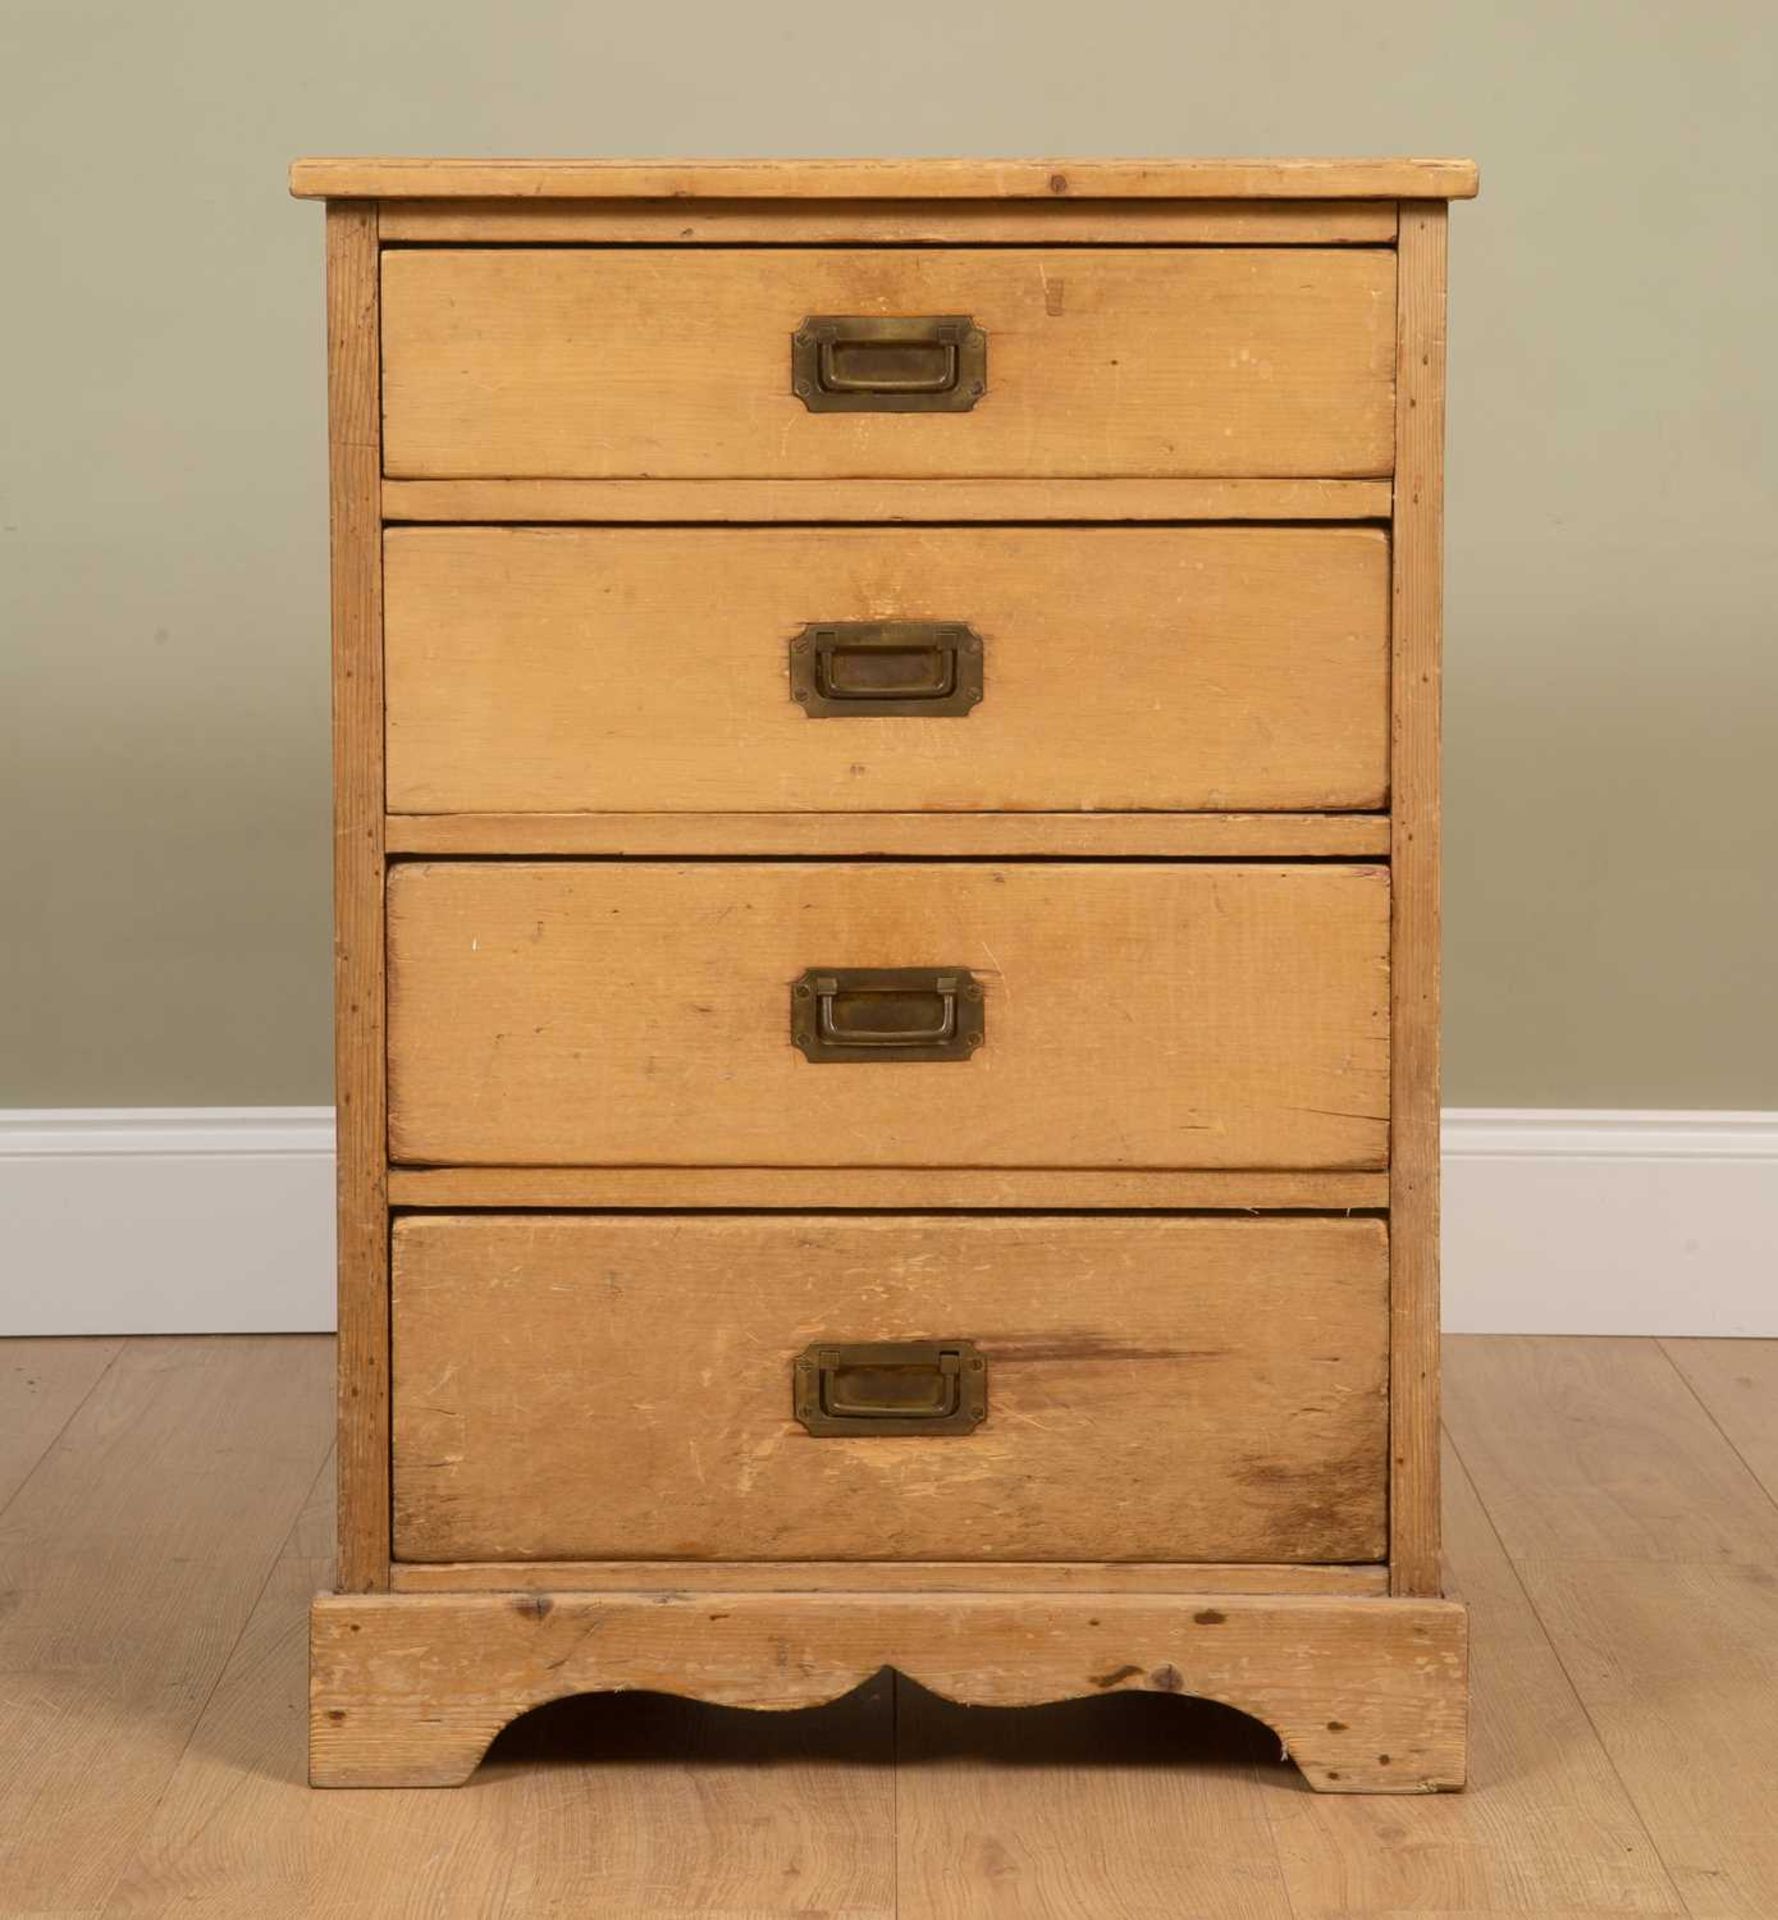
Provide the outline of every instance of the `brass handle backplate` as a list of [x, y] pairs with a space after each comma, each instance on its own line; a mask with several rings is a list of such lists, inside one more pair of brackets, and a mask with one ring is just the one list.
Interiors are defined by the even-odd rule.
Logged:
[[915, 716], [966, 717], [983, 695], [983, 641], [968, 626], [928, 621], [835, 622], [807, 627], [789, 643], [790, 694], [810, 718]]
[[985, 1007], [982, 986], [967, 968], [855, 969], [809, 968], [791, 986], [791, 1039], [809, 1061], [819, 1063], [967, 1061], [985, 1041]]
[[968, 1339], [856, 1343], [816, 1342], [799, 1356], [793, 1366], [794, 1417], [814, 1436], [930, 1435], [972, 1432], [987, 1416], [987, 1362]]
[[971, 410], [987, 388], [987, 337], [968, 315], [906, 317], [810, 315], [792, 335], [791, 389], [811, 412], [962, 412]]

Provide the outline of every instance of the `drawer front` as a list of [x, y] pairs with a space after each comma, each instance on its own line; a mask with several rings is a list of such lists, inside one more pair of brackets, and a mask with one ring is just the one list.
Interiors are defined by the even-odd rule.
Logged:
[[[1337, 864], [624, 862], [398, 864], [388, 886], [389, 1129], [395, 1160], [454, 1164], [1264, 1168], [1381, 1168], [1387, 1155], [1389, 887], [1385, 869]], [[972, 973], [982, 1000], [915, 1003], [907, 1037], [959, 1007], [984, 1026], [984, 1043], [960, 1059], [916, 1058], [894, 1044], [842, 1062], [812, 1062], [792, 1041], [792, 1007], [826, 1009], [840, 1030], [870, 1029], [865, 990], [798, 1004], [792, 986], [812, 970], [913, 968]]]
[[[1211, 810], [1381, 807], [1387, 789], [1388, 541], [1368, 528], [391, 528], [384, 541], [389, 804], [394, 812], [529, 811]], [[792, 680], [793, 642], [819, 660], [822, 623], [840, 623], [838, 699], [809, 701], [814, 665]], [[860, 625], [941, 622], [944, 634], [884, 635], [886, 660]], [[950, 691], [972, 670], [981, 696], [966, 706]]]
[[[382, 257], [384, 467], [397, 477], [1367, 476], [1391, 471], [1396, 256], [1389, 248], [1291, 249], [396, 249]], [[967, 412], [813, 412], [792, 390], [792, 338], [807, 317], [969, 317], [987, 340], [984, 391]]]
[[[1380, 1221], [1329, 1219], [530, 1216], [403, 1217], [393, 1228], [394, 1551], [406, 1561], [674, 1558], [1370, 1562], [1385, 1553], [1387, 1257]], [[793, 1366], [811, 1346], [968, 1340], [985, 1384], [985, 1417], [961, 1431], [812, 1434], [795, 1415]]]

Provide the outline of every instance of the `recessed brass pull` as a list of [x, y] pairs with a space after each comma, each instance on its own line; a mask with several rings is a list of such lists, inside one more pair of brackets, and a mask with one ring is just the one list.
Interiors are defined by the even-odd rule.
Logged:
[[968, 1339], [932, 1342], [816, 1343], [805, 1350], [793, 1365], [793, 1403], [795, 1416], [813, 1436], [929, 1435], [972, 1432], [987, 1416], [987, 1362]]
[[790, 695], [811, 718], [915, 716], [964, 718], [983, 696], [983, 652], [981, 638], [965, 625], [922, 621], [834, 622], [807, 627], [790, 642]]
[[965, 968], [869, 969], [810, 968], [791, 985], [791, 1039], [811, 1062], [966, 1061], [985, 1041], [985, 1009], [981, 984]]
[[792, 390], [811, 411], [958, 412], [971, 410], [986, 389], [986, 336], [968, 315], [909, 317], [810, 315], [792, 336]]

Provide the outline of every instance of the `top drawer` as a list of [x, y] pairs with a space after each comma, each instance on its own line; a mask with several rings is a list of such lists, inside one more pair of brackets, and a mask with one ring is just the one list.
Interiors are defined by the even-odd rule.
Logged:
[[[700, 249], [391, 249], [383, 255], [385, 465], [396, 478], [1384, 476], [1392, 467], [1395, 256], [1391, 250], [1293, 248], [740, 250]], [[807, 316], [968, 317], [986, 338], [985, 392], [966, 412], [811, 411], [792, 390], [792, 336]], [[858, 371], [895, 378], [894, 354]]]

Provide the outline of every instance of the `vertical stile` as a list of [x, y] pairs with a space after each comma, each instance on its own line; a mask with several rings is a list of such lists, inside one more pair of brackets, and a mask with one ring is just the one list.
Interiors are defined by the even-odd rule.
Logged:
[[375, 202], [335, 201], [326, 210], [333, 665], [335, 1054], [338, 1174], [339, 1589], [344, 1592], [384, 1591], [389, 1578], [388, 1243], [385, 1101], [383, 898], [384, 820], [380, 494], [381, 447], [378, 216]]
[[1440, 1591], [1439, 1510], [1439, 827], [1443, 460], [1447, 209], [1442, 202], [1403, 204], [1398, 241], [1395, 510], [1393, 519], [1391, 856], [1392, 860], [1391, 1093], [1391, 1591], [1403, 1595], [1434, 1595]]

